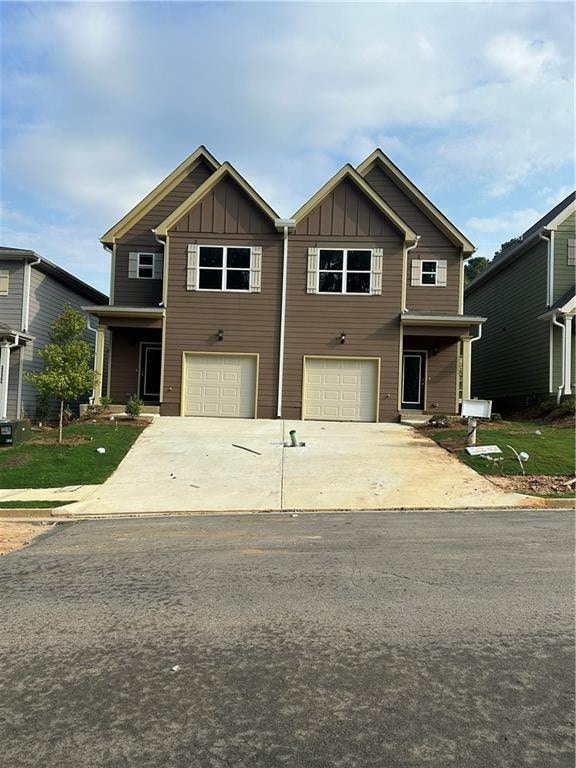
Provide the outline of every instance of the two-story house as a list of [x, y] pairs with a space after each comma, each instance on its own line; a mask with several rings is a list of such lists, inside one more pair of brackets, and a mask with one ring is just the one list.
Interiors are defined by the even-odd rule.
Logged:
[[102, 365], [105, 329], [111, 331], [110, 396], [120, 404], [135, 393], [148, 405], [158, 406], [161, 414], [364, 421], [397, 421], [403, 412], [458, 413], [459, 404], [459, 364], [463, 357], [463, 395], [468, 395], [470, 343], [484, 317], [463, 315], [463, 265], [475, 248], [379, 149], [356, 168], [346, 165], [289, 219], [282, 219], [228, 162], [221, 164], [202, 146], [102, 237], [103, 246], [113, 254], [110, 306], [86, 308], [100, 318], [96, 366]]
[[[89, 301], [98, 306], [107, 304], [108, 297], [60, 267], [30, 250], [0, 247], [0, 419], [36, 418], [37, 392], [23, 374], [37, 372], [42, 369], [42, 362], [37, 353], [50, 341], [50, 325], [62, 312], [64, 305], [69, 305], [80, 311], [82, 305]], [[90, 331], [89, 317], [87, 318], [86, 340], [94, 346], [96, 331]]]
[[572, 192], [503, 251], [465, 290], [466, 311], [487, 315], [482, 337], [474, 346], [474, 362], [472, 370], [472, 395], [493, 400], [498, 408], [505, 411], [533, 404], [551, 396], [573, 395], [576, 382], [575, 311], [576, 243], [575, 192]]

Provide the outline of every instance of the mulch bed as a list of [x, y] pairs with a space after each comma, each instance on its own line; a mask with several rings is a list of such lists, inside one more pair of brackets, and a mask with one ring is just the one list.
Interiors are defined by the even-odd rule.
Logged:
[[574, 494], [576, 487], [576, 479], [564, 476], [557, 476], [509, 475], [507, 476], [491, 476], [487, 477], [492, 483], [504, 490], [522, 493], [540, 495], [544, 496], [561, 494], [566, 495]]

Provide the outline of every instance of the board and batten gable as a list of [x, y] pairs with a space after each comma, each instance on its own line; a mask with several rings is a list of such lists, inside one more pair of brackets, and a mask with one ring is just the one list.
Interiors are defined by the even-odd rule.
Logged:
[[[50, 324], [61, 315], [65, 304], [78, 310], [89, 301], [86, 297], [75, 292], [51, 276], [32, 267], [30, 284], [29, 334], [33, 337], [33, 342], [21, 348], [19, 352], [22, 357], [22, 372], [41, 372], [43, 364], [37, 352], [50, 342]], [[37, 393], [33, 386], [22, 377], [21, 412], [23, 418], [34, 418], [36, 407]], [[93, 346], [95, 341], [95, 334], [86, 329], [84, 336], [85, 340]], [[92, 327], [96, 327], [96, 322], [93, 318]]]
[[554, 266], [553, 303], [557, 301], [570, 289], [574, 286], [576, 279], [576, 268], [574, 264], [570, 264], [568, 258], [568, 240], [576, 240], [576, 213], [570, 213], [563, 222], [559, 224], [554, 234]]
[[[395, 420], [398, 412], [398, 374], [400, 343], [400, 320], [402, 288], [403, 235], [352, 181], [345, 178], [297, 224], [295, 233], [290, 235], [289, 246], [283, 408], [284, 418], [302, 418], [303, 370], [304, 356], [363, 357], [380, 358], [380, 403], [378, 419], [382, 421]], [[309, 247], [356, 248], [383, 248], [382, 291], [380, 295], [307, 293], [308, 251]], [[341, 333], [346, 333], [345, 343], [341, 344]]]
[[141, 218], [121, 237], [116, 240], [115, 248], [112, 304], [120, 306], [157, 306], [162, 300], [162, 279], [137, 279], [129, 277], [129, 253], [141, 251], [162, 253], [162, 248], [156, 239], [152, 230], [189, 197], [214, 172], [207, 164], [201, 161], [176, 187], [170, 191], [149, 211]]
[[19, 259], [7, 260], [0, 260], [0, 272], [8, 274], [8, 291], [7, 295], [0, 295], [0, 323], [14, 330], [20, 330], [22, 325], [22, 310], [24, 275], [24, 260]]
[[[458, 312], [460, 307], [461, 271], [461, 251], [405, 192], [400, 187], [397, 183], [377, 162], [364, 174], [364, 178], [377, 193], [420, 237], [418, 246], [408, 254], [408, 265], [406, 281], [406, 309], [423, 310]], [[412, 259], [425, 260], [447, 260], [447, 286], [411, 286], [411, 264]]]
[[495, 400], [499, 398], [526, 398], [547, 393], [549, 388], [549, 323], [537, 318], [547, 310], [547, 244], [540, 240], [526, 251], [467, 293], [465, 297], [465, 313], [486, 317], [482, 338], [474, 343], [472, 358], [472, 396]]
[[[180, 415], [183, 352], [198, 352], [222, 354], [255, 354], [259, 355], [258, 398], [257, 418], [274, 418], [276, 414], [282, 263], [282, 235], [277, 232], [272, 221], [231, 177], [225, 176], [168, 231], [169, 264], [164, 341], [164, 381], [161, 413], [165, 415]], [[187, 270], [188, 248], [190, 244], [204, 245], [261, 247], [261, 290], [257, 292], [243, 292], [187, 290]], [[218, 331], [223, 331], [223, 340], [218, 340]]]

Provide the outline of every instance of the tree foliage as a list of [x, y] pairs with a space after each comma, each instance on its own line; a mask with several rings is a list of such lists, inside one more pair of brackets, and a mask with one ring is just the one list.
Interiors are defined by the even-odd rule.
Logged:
[[517, 242], [522, 238], [518, 237], [515, 237], [508, 240], [501, 244], [499, 249], [494, 253], [494, 258], [496, 259], [500, 257], [506, 249]]
[[62, 442], [62, 427], [65, 402], [75, 400], [93, 389], [97, 377], [91, 365], [93, 351], [91, 345], [84, 340], [85, 316], [70, 306], [66, 305], [61, 315], [51, 324], [50, 343], [37, 352], [43, 363], [43, 371], [24, 375], [43, 397], [60, 400], [59, 441]]
[[466, 286], [480, 274], [490, 263], [486, 257], [474, 257], [465, 262], [465, 284]]

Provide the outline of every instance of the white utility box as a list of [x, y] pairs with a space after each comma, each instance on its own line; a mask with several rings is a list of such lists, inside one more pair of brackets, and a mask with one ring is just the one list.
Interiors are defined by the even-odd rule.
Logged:
[[470, 400], [462, 400], [461, 413], [462, 417], [473, 418], [479, 418], [490, 419], [492, 411], [492, 401], [490, 400], [468, 399]]

